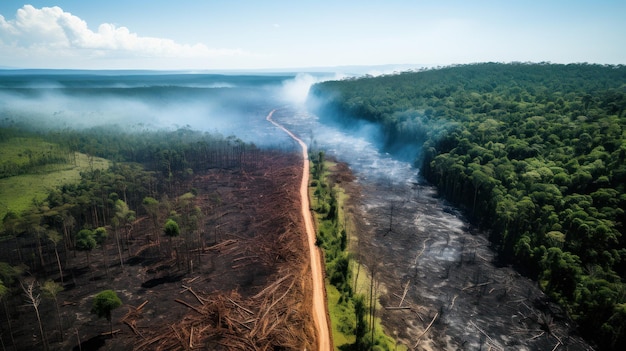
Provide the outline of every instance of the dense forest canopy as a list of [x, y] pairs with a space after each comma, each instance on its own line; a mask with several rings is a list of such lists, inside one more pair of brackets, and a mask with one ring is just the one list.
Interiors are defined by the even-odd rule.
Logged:
[[490, 230], [490, 238], [502, 262], [516, 265], [519, 270], [536, 279], [547, 294], [560, 303], [579, 326], [580, 332], [606, 350], [615, 350], [626, 343], [626, 215], [626, 66], [611, 66], [587, 64], [509, 64], [486, 63], [449, 67], [391, 75], [320, 83], [311, 88], [310, 99], [321, 114], [345, 122], [362, 119], [382, 126], [387, 146], [391, 151], [401, 146], [414, 145], [422, 175], [438, 187], [442, 195], [463, 208], [471, 221]]

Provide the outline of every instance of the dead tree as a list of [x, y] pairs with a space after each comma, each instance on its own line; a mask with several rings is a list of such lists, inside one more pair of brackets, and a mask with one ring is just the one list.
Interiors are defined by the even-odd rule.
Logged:
[[26, 304], [32, 306], [36, 314], [37, 319], [40, 333], [44, 348], [45, 351], [49, 349], [43, 328], [42, 322], [40, 317], [39, 308], [41, 301], [40, 295], [35, 292], [35, 288], [36, 280], [32, 279], [24, 285], [24, 282], [19, 282], [26, 297]]

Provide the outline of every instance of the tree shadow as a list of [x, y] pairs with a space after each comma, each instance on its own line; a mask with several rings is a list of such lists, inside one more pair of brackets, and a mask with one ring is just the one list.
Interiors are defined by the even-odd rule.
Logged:
[[71, 350], [76, 351], [91, 351], [98, 350], [104, 346], [105, 346], [106, 340], [111, 338], [111, 336], [109, 336], [97, 335], [87, 340], [82, 342], [80, 345], [77, 345]]

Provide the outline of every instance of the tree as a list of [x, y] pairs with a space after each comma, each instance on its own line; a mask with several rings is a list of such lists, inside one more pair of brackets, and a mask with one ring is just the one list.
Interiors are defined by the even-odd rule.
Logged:
[[104, 290], [96, 295], [94, 299], [92, 307], [90, 312], [97, 315], [100, 318], [105, 317], [109, 323], [111, 336], [113, 336], [112, 321], [112, 311], [122, 305], [122, 302], [115, 292], [111, 290]]
[[57, 299], [57, 294], [64, 290], [63, 286], [51, 280], [47, 280], [43, 285], [41, 289], [44, 294], [44, 296], [54, 300], [54, 303], [56, 311], [58, 323], [59, 331], [62, 341], [63, 339], [63, 328], [61, 316]]
[[109, 276], [106, 248], [106, 240], [108, 237], [108, 233], [105, 227], [97, 227], [93, 232], [94, 239], [95, 239], [97, 244], [101, 246], [103, 253], [103, 255], [105, 270], [108, 279]]
[[579, 257], [568, 252], [564, 252], [557, 247], [549, 247], [547, 253], [542, 259], [541, 263], [544, 270], [541, 276], [540, 285], [560, 303], [565, 302], [560, 299], [565, 299], [568, 301], [572, 301], [575, 290], [581, 274], [580, 261]]
[[135, 211], [130, 210], [127, 204], [123, 201], [119, 199], [115, 201], [115, 217], [120, 226], [124, 228], [125, 236], [125, 240], [127, 245], [128, 252], [130, 256], [130, 246], [128, 243], [130, 239], [130, 234], [132, 227], [132, 223], [135, 219]]
[[178, 224], [175, 220], [171, 219], [168, 219], [165, 224], [164, 227], [164, 234], [169, 237], [170, 255], [172, 252], [172, 238], [180, 235], [180, 228]]
[[39, 311], [39, 307], [41, 300], [40, 295], [35, 292], [35, 288], [36, 280], [32, 279], [24, 285], [24, 282], [20, 282], [23, 291], [27, 299], [26, 304], [32, 306], [36, 314], [37, 319], [41, 338], [42, 342], [44, 346], [44, 350], [48, 350], [48, 344], [45, 335]]
[[5, 296], [9, 294], [9, 289], [5, 286], [3, 281], [1, 279], [0, 282], [0, 300], [2, 300], [7, 320], [9, 331], [10, 336], [12, 343], [12, 345], [15, 345], [12, 328], [11, 319], [7, 307], [6, 303]]
[[368, 323], [366, 320], [367, 307], [363, 295], [359, 295], [354, 298], [354, 307], [356, 323], [355, 334], [356, 340], [355, 338], [354, 349], [357, 350], [366, 350], [369, 345], [367, 338], [368, 328]]
[[63, 238], [60, 233], [54, 230], [47, 230], [46, 234], [49, 240], [53, 242], [54, 246], [55, 255], [60, 276], [61, 282], [62, 284], [64, 281], [63, 272], [61, 263], [58, 251], [58, 245], [61, 240], [63, 240]]
[[90, 258], [89, 253], [95, 248], [97, 244], [92, 231], [88, 229], [83, 229], [79, 231], [76, 237], [76, 249], [80, 251], [85, 251], [88, 262], [88, 266], [90, 266]]
[[158, 201], [152, 197], [145, 197], [142, 202], [144, 208], [150, 217], [152, 221], [156, 241], [160, 249], [160, 244], [159, 235], [156, 233], [158, 229], [159, 217], [159, 209], [160, 205]]

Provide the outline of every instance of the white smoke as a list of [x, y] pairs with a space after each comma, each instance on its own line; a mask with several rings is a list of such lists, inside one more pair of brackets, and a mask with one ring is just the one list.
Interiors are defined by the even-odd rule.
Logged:
[[331, 80], [338, 80], [342, 79], [346, 76], [340, 73], [330, 74], [316, 74], [316, 75], [305, 73], [298, 73], [294, 79], [285, 81], [282, 86], [280, 94], [284, 101], [296, 105], [301, 106], [306, 102], [310, 88], [316, 83]]

